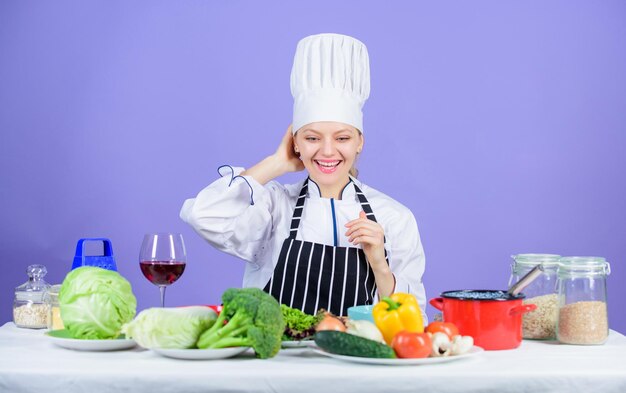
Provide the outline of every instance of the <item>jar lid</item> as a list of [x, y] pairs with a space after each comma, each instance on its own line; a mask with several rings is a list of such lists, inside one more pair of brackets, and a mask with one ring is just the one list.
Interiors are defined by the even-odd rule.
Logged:
[[516, 264], [531, 265], [533, 266], [541, 263], [545, 266], [557, 266], [562, 256], [555, 254], [544, 254], [526, 253], [524, 254], [518, 254], [510, 256], [514, 259]]
[[21, 285], [16, 288], [15, 287], [16, 297], [18, 292], [34, 292], [41, 293], [42, 296], [45, 291], [47, 291], [50, 285], [43, 279], [47, 272], [45, 265], [29, 265], [26, 270], [29, 277], [28, 281]]
[[603, 274], [610, 275], [610, 265], [604, 257], [584, 256], [571, 256], [569, 257], [564, 257], [560, 259], [558, 269], [559, 273], [567, 274], [578, 273], [583, 274], [587, 273], [596, 274]]

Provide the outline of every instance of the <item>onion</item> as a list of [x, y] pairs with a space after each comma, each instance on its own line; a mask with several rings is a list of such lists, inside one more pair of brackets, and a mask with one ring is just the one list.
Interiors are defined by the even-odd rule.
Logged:
[[344, 324], [337, 318], [331, 315], [330, 313], [326, 312], [324, 318], [320, 321], [316, 327], [316, 331], [330, 330], [346, 332], [346, 328]]

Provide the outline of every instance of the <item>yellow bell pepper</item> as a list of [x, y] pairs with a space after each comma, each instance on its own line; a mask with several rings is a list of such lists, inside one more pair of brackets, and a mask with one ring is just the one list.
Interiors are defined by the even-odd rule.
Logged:
[[379, 330], [381, 331], [386, 342], [390, 345], [395, 335], [401, 331], [405, 331], [417, 333], [423, 333], [424, 327], [421, 311], [416, 299], [413, 295], [404, 293], [394, 293], [389, 297], [385, 297], [378, 303], [374, 307], [372, 312], [374, 321]]

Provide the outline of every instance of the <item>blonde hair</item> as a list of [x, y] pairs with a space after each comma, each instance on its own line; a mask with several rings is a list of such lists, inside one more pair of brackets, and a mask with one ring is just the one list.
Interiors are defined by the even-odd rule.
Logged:
[[[359, 172], [356, 166], [357, 161], [359, 157], [360, 152], [357, 152], [357, 154], [355, 158], [355, 160], [352, 167], [350, 168], [349, 172], [350, 176], [355, 177], [353, 178], [358, 178], [358, 174]], [[360, 135], [362, 139], [362, 133], [357, 127], [356, 129], [357, 130], [359, 137]]]
[[[355, 178], [358, 178], [358, 174], [359, 172], [356, 166], [356, 158], [355, 161], [353, 165], [350, 169], [349, 171], [349, 175]], [[357, 159], [358, 157], [358, 152], [357, 154]]]

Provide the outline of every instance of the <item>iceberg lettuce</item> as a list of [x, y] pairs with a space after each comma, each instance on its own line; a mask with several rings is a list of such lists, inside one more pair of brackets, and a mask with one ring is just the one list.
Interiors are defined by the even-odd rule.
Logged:
[[95, 267], [86, 266], [77, 268], [68, 273], [63, 282], [59, 294], [59, 300], [61, 316], [65, 329], [69, 331], [71, 336], [78, 339], [113, 339], [119, 336], [122, 325], [132, 320], [136, 312], [136, 300], [129, 282], [117, 272]]

